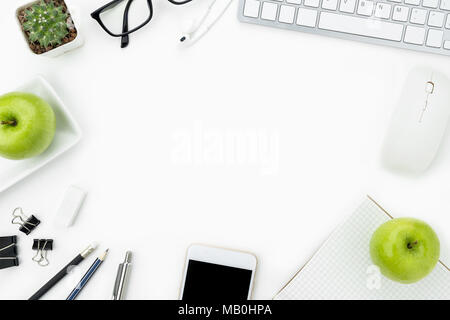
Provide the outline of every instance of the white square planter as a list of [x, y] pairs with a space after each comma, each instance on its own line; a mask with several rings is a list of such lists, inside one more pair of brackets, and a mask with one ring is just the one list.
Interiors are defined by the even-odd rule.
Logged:
[[[49, 51], [38, 55], [41, 56], [56, 57], [70, 51], [82, 46], [84, 44], [84, 40], [81, 34], [80, 27], [78, 23], [79, 19], [78, 10], [70, 5], [68, 0], [65, 0], [66, 5], [69, 12], [72, 18], [75, 27], [77, 31], [77, 35], [74, 40]], [[36, 0], [38, 1], [33, 1], [27, 4], [20, 7], [16, 10], [16, 20], [18, 23], [20, 31], [24, 38], [28, 50], [35, 54], [29, 46], [29, 42], [25, 34], [22, 29], [20, 22], [18, 19], [18, 15], [21, 10], [30, 6], [40, 1], [41, 0]]]

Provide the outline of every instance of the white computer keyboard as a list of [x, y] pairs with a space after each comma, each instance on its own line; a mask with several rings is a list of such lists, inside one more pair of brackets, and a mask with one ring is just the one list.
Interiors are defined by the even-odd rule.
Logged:
[[380, 1], [362, 0], [240, 0], [239, 9], [239, 17], [241, 21], [275, 27], [362, 41], [446, 55], [450, 55], [450, 0], [384, 0]]

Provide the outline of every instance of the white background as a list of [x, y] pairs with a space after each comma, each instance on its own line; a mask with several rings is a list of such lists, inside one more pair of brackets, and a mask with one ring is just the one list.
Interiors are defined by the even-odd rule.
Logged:
[[[9, 0], [0, 3], [0, 91], [5, 93], [41, 73], [56, 89], [82, 127], [84, 136], [79, 145], [46, 167], [0, 195], [0, 235], [18, 234], [17, 226], [9, 224], [11, 211], [18, 206], [37, 215], [43, 222], [29, 237], [19, 233], [21, 267], [0, 271], [0, 299], [26, 299], [94, 239], [101, 243], [101, 251], [110, 247], [110, 255], [79, 299], [110, 299], [117, 267], [128, 249], [135, 253], [128, 298], [136, 299], [176, 299], [178, 295], [186, 249], [191, 243], [203, 243], [249, 251], [257, 255], [259, 263], [254, 292], [255, 299], [271, 299], [366, 194], [370, 194], [396, 217], [410, 216], [424, 219], [436, 229], [442, 242], [442, 259], [449, 261], [450, 225], [450, 139], [448, 135], [432, 168], [421, 176], [407, 177], [386, 171], [379, 163], [380, 149], [389, 118], [408, 71], [414, 66], [426, 64], [450, 75], [449, 58], [357, 43], [239, 23], [236, 16], [236, 1], [215, 28], [192, 48], [179, 47], [178, 41], [184, 20], [194, 18], [203, 12], [210, 0], [197, 0], [181, 8], [162, 0], [154, 1], [155, 16], [151, 24], [132, 36], [129, 48], [120, 50], [120, 40], [107, 36], [88, 15], [107, 0], [72, 0], [80, 9], [82, 30], [86, 42], [84, 47], [55, 59], [38, 57], [28, 51], [15, 20], [15, 9], [25, 1]], [[200, 126], [203, 134], [251, 130], [265, 132], [266, 137], [277, 137], [278, 170], [265, 173], [263, 162], [213, 163], [202, 159], [180, 164], [173, 156], [180, 142], [173, 139], [180, 132], [192, 137]], [[66, 230], [53, 227], [54, 216], [65, 190], [71, 183], [85, 188], [89, 195], [74, 227]], [[43, 269], [31, 261], [32, 238], [55, 238], [55, 250], [49, 254], [50, 266]], [[80, 266], [77, 275], [67, 277], [45, 297], [62, 300], [96, 257], [92, 256]]]

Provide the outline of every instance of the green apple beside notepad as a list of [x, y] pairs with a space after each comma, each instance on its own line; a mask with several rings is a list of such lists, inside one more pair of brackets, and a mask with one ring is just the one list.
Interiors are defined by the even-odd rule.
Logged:
[[406, 284], [410, 284], [420, 281], [433, 271], [439, 261], [440, 251], [440, 243], [438, 237], [432, 228], [426, 223], [420, 220], [412, 218], [397, 218], [386, 222], [379, 227], [374, 233], [370, 242], [370, 252], [373, 263], [380, 268], [380, 272], [385, 276], [392, 280]]

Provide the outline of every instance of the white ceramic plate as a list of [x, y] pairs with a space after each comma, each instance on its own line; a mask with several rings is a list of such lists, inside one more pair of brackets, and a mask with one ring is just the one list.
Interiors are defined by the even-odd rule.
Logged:
[[48, 102], [54, 110], [56, 119], [56, 131], [54, 139], [51, 145], [45, 152], [38, 156], [30, 159], [22, 160], [11, 160], [0, 158], [0, 192], [2, 192], [42, 167], [68, 150], [78, 143], [81, 138], [81, 130], [63, 103], [49, 83], [43, 77], [37, 76], [36, 78], [13, 91], [32, 93], [42, 98]]

